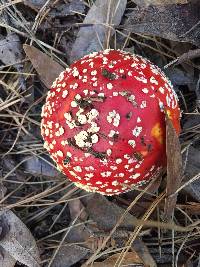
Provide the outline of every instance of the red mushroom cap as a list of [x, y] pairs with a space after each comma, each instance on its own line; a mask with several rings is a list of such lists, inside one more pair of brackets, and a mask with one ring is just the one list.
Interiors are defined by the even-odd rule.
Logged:
[[75, 62], [57, 78], [48, 94], [42, 113], [41, 133], [45, 141], [44, 145], [61, 171], [79, 187], [89, 191], [110, 195], [122, 193], [130, 190], [132, 185], [139, 186], [150, 180], [158, 170], [166, 166], [165, 137], [165, 111], [167, 112], [177, 132], [180, 133], [180, 110], [178, 106], [178, 99], [170, 82], [159, 68], [140, 56], [117, 50], [111, 50], [107, 50], [90, 54]]

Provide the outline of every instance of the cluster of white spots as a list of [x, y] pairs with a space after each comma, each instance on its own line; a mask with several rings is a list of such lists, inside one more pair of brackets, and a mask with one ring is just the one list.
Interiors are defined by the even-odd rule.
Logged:
[[104, 98], [105, 96], [105, 94], [104, 93], [100, 93], [99, 92], [98, 97]]
[[84, 124], [88, 123], [87, 122], [87, 118], [86, 115], [80, 114], [81, 115], [77, 116], [79, 123]]
[[71, 114], [66, 112], [65, 114], [64, 112], [64, 116], [66, 120], [66, 124], [68, 125], [70, 129], [72, 129], [78, 126], [76, 125], [75, 120], [72, 120]]
[[93, 143], [97, 143], [99, 139], [97, 134], [93, 134], [91, 137], [92, 144]]
[[124, 58], [124, 60], [127, 60], [132, 58], [128, 55], [127, 54]]
[[77, 68], [75, 66], [72, 70], [72, 73], [73, 77], [78, 77], [79, 76], [79, 72]]
[[114, 96], [118, 96], [120, 94], [117, 92], [113, 92], [112, 96], [113, 95]]
[[158, 91], [159, 90], [163, 95], [164, 93], [164, 88], [163, 87], [159, 87]]
[[132, 71], [128, 71], [128, 76], [132, 77], [130, 76], [132, 76]]
[[157, 75], [159, 74], [159, 70], [153, 65], [151, 63], [150, 68], [152, 72], [153, 73]]
[[113, 141], [109, 141], [109, 143], [112, 147], [114, 143]]
[[137, 117], [137, 123], [140, 123], [141, 122], [141, 118], [139, 117]]
[[121, 158], [117, 158], [116, 160], [116, 164], [118, 164], [122, 163], [122, 159]]
[[113, 137], [115, 136], [113, 135], [118, 135], [119, 133], [119, 132], [114, 130], [110, 130], [109, 135], [108, 133], [108, 137], [114, 138]]
[[69, 121], [73, 120], [72, 119], [71, 114], [69, 113], [64, 113], [64, 117]]
[[78, 88], [78, 83], [75, 83], [70, 85], [70, 89], [73, 89], [74, 90]]
[[93, 58], [97, 56], [98, 54], [98, 52], [93, 52], [88, 55], [85, 56], [88, 56], [89, 58]]
[[86, 166], [85, 169], [87, 171], [93, 171], [94, 169], [94, 167], [92, 166]]
[[107, 65], [108, 61], [108, 58], [107, 57], [103, 57], [103, 65]]
[[82, 168], [80, 166], [76, 166], [72, 168], [77, 172], [82, 172]]
[[128, 164], [131, 164], [137, 162], [137, 160], [133, 158], [131, 158], [128, 160]]
[[65, 71], [64, 71], [62, 72], [61, 72], [58, 78], [58, 81], [61, 82], [64, 78]]
[[87, 82], [87, 76], [83, 76], [82, 82], [85, 83]]
[[117, 170], [117, 166], [112, 166], [111, 164], [110, 169], [114, 170]]
[[97, 185], [101, 185], [103, 183], [101, 181], [97, 181], [96, 183]]
[[68, 90], [64, 90], [62, 93], [62, 98], [66, 98], [68, 94]]
[[93, 173], [89, 173], [85, 174], [85, 180], [89, 181], [94, 175]]
[[85, 73], [89, 70], [85, 69], [82, 69], [84, 70], [81, 72]]
[[136, 144], [135, 140], [129, 140], [128, 143], [133, 149], [136, 145]]
[[143, 69], [145, 69], [147, 65], [144, 63], [143, 63], [139, 66]]
[[103, 54], [109, 54], [111, 49], [105, 49], [103, 52]]
[[92, 69], [94, 66], [94, 62], [90, 62], [89, 65]]
[[122, 74], [125, 72], [124, 69], [119, 69], [119, 72]]
[[119, 185], [119, 182], [116, 180], [115, 179], [112, 183], [113, 186], [115, 186]]
[[109, 111], [109, 115], [107, 115], [107, 120], [108, 122], [113, 124], [113, 126], [118, 127], [120, 122], [120, 117], [119, 113], [118, 113], [114, 110], [110, 112]]
[[55, 88], [57, 86], [58, 78], [56, 78], [56, 79], [53, 83], [51, 87], [51, 88]]
[[155, 165], [153, 165], [150, 169], [150, 171], [153, 171], [155, 169]]
[[133, 103], [134, 105], [135, 103], [135, 96], [133, 95], [129, 95], [131, 96], [127, 96], [129, 97], [127, 98], [129, 102]]
[[54, 149], [54, 145], [51, 143], [50, 142], [49, 147], [50, 149]]
[[140, 168], [140, 164], [136, 164], [135, 167], [135, 169]]
[[68, 73], [71, 71], [71, 68], [68, 67], [64, 70]]
[[140, 173], [136, 173], [132, 175], [128, 178], [133, 179], [138, 179], [136, 178], [140, 177]]
[[44, 131], [45, 136], [49, 136], [50, 131], [49, 130], [47, 127]]
[[172, 100], [167, 93], [166, 98], [167, 106], [170, 107], [171, 105], [171, 100]]
[[113, 87], [112, 83], [108, 83], [107, 85], [107, 89], [111, 90]]
[[82, 147], [87, 147], [92, 146], [90, 145], [92, 144], [87, 141], [89, 136], [87, 132], [88, 131], [83, 131], [85, 130], [81, 131], [76, 135], [74, 136], [75, 140], [77, 146]]
[[147, 106], [147, 102], [146, 101], [142, 101], [141, 106], [140, 104], [140, 108], [146, 108]]
[[113, 190], [111, 188], [109, 188], [105, 190], [107, 191], [105, 192], [111, 193]]
[[124, 158], [126, 159], [130, 159], [130, 155], [128, 154], [124, 154]]
[[150, 79], [150, 82], [154, 84], [158, 85], [158, 81], [155, 79], [156, 78], [152, 76]]
[[61, 127], [63, 126], [59, 127], [58, 131], [55, 132], [55, 135], [58, 137], [63, 135], [64, 133], [65, 132], [63, 127]]
[[85, 185], [79, 182], [74, 182], [75, 186], [76, 186], [88, 192], [96, 192], [99, 188], [98, 187], [90, 186], [92, 184], [88, 183], [86, 184], [88, 185]]
[[69, 151], [65, 154], [69, 157], [72, 157], [71, 151], [70, 153]]
[[136, 137], [138, 137], [142, 131], [142, 127], [140, 126], [141, 127], [137, 126], [133, 129], [135, 130], [132, 130], [132, 134]]
[[110, 155], [111, 157], [112, 151], [111, 149], [107, 149], [106, 152], [106, 153], [109, 157]]
[[83, 89], [83, 93], [86, 95], [84, 96], [87, 96], [89, 91], [86, 89], [84, 91]]
[[91, 70], [91, 75], [94, 76], [98, 73], [96, 72], [98, 71], [94, 70], [92, 72]]
[[63, 88], [66, 87], [66, 82], [62, 83], [62, 86]]
[[138, 66], [138, 63], [134, 62], [131, 64], [131, 68], [132, 67], [134, 68]]
[[62, 151], [60, 149], [59, 151], [58, 149], [57, 154], [59, 157], [63, 157], [64, 156]]
[[164, 106], [163, 102], [159, 100], [159, 106], [162, 112], [164, 111]]
[[97, 78], [96, 77], [92, 77], [91, 80], [91, 81], [95, 81], [93, 82], [97, 81]]
[[71, 107], [77, 107], [78, 105], [76, 101], [72, 101], [71, 103]]
[[99, 116], [99, 112], [95, 109], [91, 109], [86, 115], [88, 119], [88, 123], [91, 123], [93, 119], [95, 119]]
[[100, 173], [102, 177], [110, 177], [112, 173], [113, 172], [107, 171], [106, 172], [102, 172]]
[[155, 98], [155, 94], [153, 94], [149, 96], [152, 98]]
[[128, 164], [124, 166], [125, 169], [129, 169], [130, 164], [129, 166]]
[[125, 174], [123, 173], [118, 173], [113, 177], [121, 177], [121, 178], [125, 176]]
[[143, 93], [148, 94], [149, 90], [147, 88], [143, 88], [142, 91]]
[[143, 76], [139, 77], [138, 76], [134, 76], [135, 79], [143, 83], [147, 84], [147, 79], [144, 77]]
[[87, 131], [91, 133], [95, 133], [99, 131], [100, 129], [100, 127], [98, 127], [96, 122], [91, 122], [90, 125], [91, 125], [90, 128], [89, 127]]
[[43, 145], [43, 147], [49, 151], [49, 147], [50, 149], [49, 144], [46, 140]]
[[96, 80], [92, 85], [94, 86], [92, 87], [97, 87], [98, 84]]

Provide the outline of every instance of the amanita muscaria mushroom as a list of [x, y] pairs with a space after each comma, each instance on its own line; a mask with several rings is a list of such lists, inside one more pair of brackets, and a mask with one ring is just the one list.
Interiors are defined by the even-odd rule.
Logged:
[[132, 186], [140, 186], [150, 180], [156, 172], [166, 166], [165, 137], [165, 113], [167, 113], [178, 135], [180, 131], [180, 111], [177, 97], [170, 82], [159, 68], [140, 56], [131, 54], [124, 51], [107, 49], [103, 51], [90, 54], [85, 56], [71, 65], [71, 67], [62, 72], [53, 84], [51, 89], [48, 93], [45, 105], [43, 107], [41, 129], [42, 135], [45, 141], [44, 146], [48, 151], [60, 170], [77, 186], [88, 191], [109, 195], [119, 194], [130, 190]]

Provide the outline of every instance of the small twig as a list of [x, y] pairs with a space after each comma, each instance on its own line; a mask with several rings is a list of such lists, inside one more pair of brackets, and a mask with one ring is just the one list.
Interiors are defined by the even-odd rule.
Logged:
[[164, 66], [164, 69], [166, 69], [170, 66], [172, 65], [176, 65], [184, 63], [186, 61], [187, 61], [191, 60], [200, 56], [200, 49], [196, 49], [194, 50], [190, 50], [187, 52], [183, 54], [167, 64], [167, 65]]

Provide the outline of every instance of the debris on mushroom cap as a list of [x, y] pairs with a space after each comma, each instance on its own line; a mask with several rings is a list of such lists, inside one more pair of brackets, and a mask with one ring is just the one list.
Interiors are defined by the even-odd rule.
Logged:
[[117, 50], [106, 50], [90, 54], [75, 62], [60, 75], [53, 84], [51, 89], [48, 93], [42, 112], [41, 132], [45, 141], [44, 145], [61, 171], [79, 187], [89, 191], [109, 195], [117, 194], [131, 190], [131, 186], [139, 186], [150, 180], [156, 172], [166, 166], [165, 139], [165, 111], [168, 115], [179, 135], [180, 129], [180, 111], [177, 97], [170, 82], [159, 68], [140, 56]]

